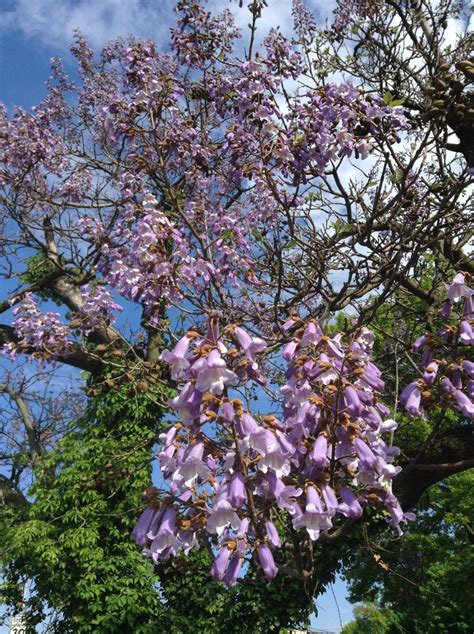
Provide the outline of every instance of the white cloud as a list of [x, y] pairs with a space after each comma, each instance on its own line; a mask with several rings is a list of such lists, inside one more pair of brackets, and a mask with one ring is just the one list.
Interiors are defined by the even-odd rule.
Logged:
[[[19, 31], [25, 36], [61, 51], [67, 50], [72, 40], [74, 30], [79, 29], [93, 47], [97, 47], [118, 36], [133, 35], [152, 39], [165, 48], [169, 39], [169, 27], [173, 25], [175, 20], [175, 0], [11, 0], [7, 8], [0, 8], [0, 34], [4, 32]], [[261, 42], [271, 28], [279, 26], [283, 32], [290, 33], [292, 26], [291, 9], [293, 0], [268, 0], [268, 7], [263, 10], [261, 18], [258, 23], [257, 42]], [[245, 31], [250, 16], [247, 6], [249, 0], [244, 0], [243, 8], [239, 8], [239, 0], [210, 0], [206, 6], [213, 14], [228, 8], [234, 13], [238, 26]], [[336, 4], [335, 0], [328, 0], [322, 4], [319, 0], [306, 0], [306, 4], [315, 14], [320, 25], [330, 16]]]
[[68, 49], [75, 29], [79, 28], [92, 46], [97, 47], [118, 36], [134, 35], [151, 38], [161, 43], [168, 41], [168, 29], [175, 20], [174, 8], [175, 4], [174, 0], [160, 0], [159, 2], [146, 0], [14, 0], [10, 10], [0, 10], [0, 32], [17, 30], [27, 37], [38, 40], [43, 44], [64, 50]]

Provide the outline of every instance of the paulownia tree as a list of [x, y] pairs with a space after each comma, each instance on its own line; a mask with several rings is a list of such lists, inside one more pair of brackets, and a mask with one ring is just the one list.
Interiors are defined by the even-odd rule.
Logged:
[[[334, 577], [343, 548], [356, 548], [364, 522], [400, 529], [422, 493], [432, 484], [472, 466], [473, 367], [467, 352], [473, 341], [471, 276], [474, 268], [466, 249], [473, 231], [467, 190], [472, 169], [473, 92], [470, 88], [474, 72], [462, 3], [446, 0], [340, 2], [332, 23], [321, 27], [300, 0], [293, 0], [293, 30], [273, 30], [259, 41], [257, 27], [267, 2], [254, 0], [247, 6], [251, 22], [245, 35], [236, 28], [231, 11], [213, 17], [201, 2], [179, 1], [168, 52], [160, 52], [152, 41], [114, 40], [95, 55], [79, 33], [71, 49], [78, 62], [77, 78], [69, 78], [55, 59], [47, 97], [33, 112], [1, 110], [2, 270], [11, 292], [0, 305], [6, 321], [0, 328], [3, 353], [13, 365], [23, 354], [43, 366], [70, 366], [86, 373], [85, 390], [90, 400], [121, 392], [129, 396], [130, 420], [144, 398], [149, 406], [141, 449], [157, 443], [160, 475], [146, 494], [145, 507], [132, 535], [166, 580], [193, 558], [195, 549], [213, 560], [212, 575], [242, 599], [254, 592], [265, 608], [274, 602], [273, 586], [293, 597], [268, 626], [249, 624], [249, 631], [267, 631], [301, 619], [310, 612], [314, 596]], [[394, 443], [401, 405], [423, 431], [415, 448], [400, 455]], [[39, 428], [23, 421], [34, 478], [37, 454], [48, 450]], [[10, 473], [1, 477], [8, 500], [21, 494], [16, 466], [9, 460]], [[397, 329], [376, 317], [388, 306], [398, 322]], [[413, 304], [422, 305], [422, 322], [411, 328]], [[86, 487], [108, 487], [107, 475], [87, 480]], [[453, 23], [459, 26], [456, 42], [445, 42]], [[126, 305], [132, 328], [116, 316]], [[377, 341], [369, 326], [378, 323]]]

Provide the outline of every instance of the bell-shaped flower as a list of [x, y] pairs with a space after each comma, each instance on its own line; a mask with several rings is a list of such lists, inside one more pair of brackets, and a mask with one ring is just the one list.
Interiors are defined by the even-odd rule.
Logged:
[[306, 528], [310, 539], [314, 541], [318, 539], [321, 531], [328, 530], [332, 525], [329, 513], [323, 510], [319, 495], [313, 486], [309, 486], [306, 493], [307, 502], [305, 509], [305, 513], [293, 520], [293, 525], [295, 529]]
[[243, 558], [238, 554], [234, 554], [230, 561], [223, 579], [224, 582], [227, 587], [232, 587], [236, 584], [243, 562]]
[[174, 455], [176, 451], [176, 447], [174, 445], [170, 445], [164, 449], [165, 450], [160, 451], [157, 457], [160, 463], [160, 467], [162, 471], [173, 471], [176, 467], [176, 461]]
[[255, 354], [265, 349], [267, 346], [264, 340], [257, 337], [253, 337], [243, 329], [240, 327], [235, 327], [234, 334], [240, 347], [244, 350], [245, 356], [254, 363], [256, 362]]
[[463, 369], [468, 375], [471, 379], [474, 379], [474, 362], [469, 360], [464, 360], [462, 363], [462, 367]]
[[230, 422], [234, 420], [235, 416], [235, 410], [232, 404], [228, 401], [227, 401], [222, 405], [221, 412], [222, 417], [226, 422]]
[[435, 361], [431, 361], [428, 366], [424, 369], [423, 379], [428, 386], [432, 385], [436, 378], [439, 366], [439, 364]]
[[466, 393], [469, 398], [473, 401], [474, 401], [474, 379], [469, 379], [466, 384]]
[[259, 467], [265, 474], [270, 467], [274, 471], [277, 478], [280, 478], [289, 475], [291, 468], [290, 464], [279, 448], [275, 450], [271, 451], [263, 456], [259, 463]]
[[211, 569], [211, 575], [214, 579], [219, 581], [223, 579], [231, 556], [231, 551], [225, 543], [220, 550], [217, 556], [214, 561], [213, 565]]
[[380, 378], [381, 374], [380, 370], [370, 361], [365, 367], [364, 372], [358, 381], [362, 383], [376, 391], [380, 392], [384, 390], [385, 385], [384, 381]]
[[397, 429], [398, 425], [396, 421], [392, 419], [387, 419], [381, 424], [380, 428], [380, 432], [382, 433], [393, 432]]
[[258, 555], [258, 560], [266, 578], [269, 580], [273, 579], [277, 575], [278, 571], [276, 566], [270, 548], [265, 544], [259, 544], [257, 551]]
[[384, 459], [379, 456], [377, 460], [377, 472], [379, 475], [377, 481], [382, 487], [388, 490], [391, 490], [392, 480], [402, 469], [402, 467], [391, 464], [386, 463]]
[[319, 357], [318, 361], [316, 365], [311, 371], [309, 376], [313, 380], [318, 380], [325, 385], [327, 385], [332, 382], [336, 381], [338, 377], [338, 373], [334, 366], [333, 362], [329, 358], [324, 352]]
[[344, 399], [345, 405], [350, 414], [352, 418], [357, 418], [361, 416], [364, 410], [364, 408], [362, 404], [357, 391], [350, 385], [346, 385], [344, 392]]
[[172, 477], [172, 481], [174, 482], [180, 487], [184, 486], [188, 488], [192, 487], [195, 481], [198, 477], [205, 482], [211, 474], [211, 470], [202, 460], [204, 450], [204, 446], [202, 442], [197, 442], [190, 450], [184, 460], [177, 468]]
[[451, 382], [449, 378], [445, 377], [444, 377], [440, 380], [440, 384], [447, 393], [453, 395], [455, 394], [456, 389], [452, 382]]
[[343, 502], [339, 505], [338, 509], [340, 513], [347, 517], [355, 519], [361, 517], [362, 513], [362, 508], [355, 493], [349, 489], [345, 487], [340, 487], [340, 494]]
[[201, 392], [210, 392], [214, 395], [221, 395], [227, 385], [235, 385], [238, 381], [237, 375], [232, 371], [227, 368], [224, 360], [217, 349], [213, 349], [209, 354], [206, 365], [199, 373], [196, 380], [195, 388]]
[[149, 538], [147, 536], [154, 517], [159, 513], [161, 509], [155, 509], [149, 506], [143, 512], [140, 516], [133, 530], [132, 531], [131, 535], [134, 540], [138, 545], [143, 547], [147, 542]]
[[265, 475], [265, 481], [268, 486], [268, 490], [274, 497], [279, 508], [283, 510], [287, 510], [291, 515], [295, 515], [298, 505], [294, 499], [302, 494], [302, 489], [291, 486], [286, 486], [274, 473], [270, 472]]
[[400, 396], [400, 402], [404, 407], [407, 412], [412, 416], [419, 417], [423, 415], [423, 411], [421, 405], [421, 390], [418, 382], [413, 382], [406, 387], [402, 392]]
[[354, 444], [357, 455], [360, 461], [365, 469], [375, 469], [377, 462], [377, 458], [369, 446], [360, 438], [354, 438]]
[[295, 317], [292, 316], [286, 321], [284, 323], [281, 327], [282, 332], [285, 333], [285, 334], [299, 322], [299, 318], [295, 316]]
[[252, 433], [257, 432], [260, 428], [258, 424], [252, 416], [245, 412], [237, 419], [236, 426], [239, 433], [242, 438], [248, 436]]
[[469, 420], [474, 420], [474, 404], [464, 393], [457, 389], [454, 394], [455, 399], [459, 409]]
[[155, 537], [150, 547], [151, 552], [162, 554], [168, 547], [177, 552], [180, 550], [180, 545], [177, 538], [176, 521], [176, 510], [172, 507], [168, 507], [163, 516]]
[[207, 522], [207, 531], [212, 534], [216, 534], [220, 536], [229, 525], [236, 531], [240, 525], [240, 519], [228, 501], [224, 500], [220, 500], [210, 512]]
[[419, 352], [424, 346], [427, 342], [428, 338], [426, 334], [424, 334], [417, 338], [412, 347], [413, 351], [415, 352]]
[[322, 331], [318, 324], [312, 321], [311, 320], [306, 327], [303, 335], [300, 342], [301, 347], [305, 347], [310, 344], [316, 345], [319, 342], [323, 335]]
[[196, 532], [191, 530], [184, 531], [180, 530], [182, 531], [178, 531], [178, 539], [181, 549], [183, 550], [185, 555], [188, 555], [191, 550], [199, 547], [199, 543], [197, 539]]
[[465, 298], [463, 312], [463, 318], [466, 319], [470, 320], [474, 319], [474, 295], [469, 297]]
[[328, 446], [326, 434], [320, 434], [317, 438], [315, 442], [312, 450], [310, 454], [310, 458], [312, 463], [319, 469], [323, 469], [327, 467], [329, 462], [327, 455]]
[[282, 356], [287, 362], [291, 362], [293, 359], [295, 355], [296, 350], [298, 346], [298, 342], [294, 340], [288, 343], [283, 350]]
[[460, 324], [460, 340], [463, 344], [468, 345], [474, 345], [474, 332], [469, 321], [463, 319]]
[[273, 547], [277, 548], [281, 548], [281, 541], [277, 530], [275, 526], [271, 521], [267, 520], [265, 526], [266, 524], [266, 533], [268, 541]]
[[189, 367], [189, 362], [186, 358], [186, 354], [189, 348], [190, 340], [187, 336], [183, 336], [177, 343], [173, 351], [165, 350], [162, 352], [160, 358], [170, 365], [171, 373], [171, 377], [174, 381], [184, 377], [186, 371]]
[[462, 273], [458, 273], [454, 278], [451, 284], [447, 285], [449, 301], [454, 302], [458, 302], [462, 297], [467, 298], [471, 297], [474, 293], [473, 289], [468, 287], [465, 282], [465, 277]]
[[176, 410], [181, 421], [186, 425], [191, 425], [198, 416], [199, 416], [202, 399], [202, 393], [195, 389], [192, 383], [187, 382], [179, 395], [169, 401], [171, 407]]
[[233, 508], [240, 508], [244, 504], [247, 499], [247, 494], [245, 486], [245, 482], [243, 474], [239, 470], [233, 474], [230, 484], [229, 489], [228, 500]]
[[449, 319], [452, 311], [452, 306], [450, 302], [446, 302], [440, 312], [442, 319], [447, 320]]
[[335, 514], [339, 507], [339, 504], [334, 491], [330, 485], [326, 484], [321, 487], [321, 491], [324, 503], [327, 511], [331, 517]]

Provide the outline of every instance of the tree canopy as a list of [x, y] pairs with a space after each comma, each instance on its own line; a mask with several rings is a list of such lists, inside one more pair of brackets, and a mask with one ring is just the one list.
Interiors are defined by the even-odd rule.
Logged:
[[[132, 37], [114, 40], [95, 53], [79, 32], [71, 48], [78, 74], [68, 77], [59, 59], [54, 59], [46, 97], [33, 111], [0, 109], [1, 272], [7, 293], [1, 303], [0, 345], [5, 358], [2, 394], [15, 416], [2, 412], [1, 485], [7, 541], [4, 553], [7, 602], [17, 609], [26, 602], [32, 627], [52, 607], [56, 631], [111, 631], [119, 625], [146, 633], [168, 618], [178, 632], [191, 620], [208, 631], [272, 631], [307, 620], [315, 597], [372, 534], [401, 535], [409, 522], [431, 522], [435, 509], [416, 519], [411, 510], [431, 487], [474, 466], [473, 267], [468, 248], [473, 233], [469, 189], [474, 169], [472, 150], [474, 65], [467, 32], [467, 6], [453, 0], [339, 2], [332, 22], [321, 26], [301, 0], [293, 0], [293, 27], [259, 34], [266, 0], [234, 4], [233, 11], [248, 11], [249, 27], [241, 33], [230, 10], [214, 16], [201, 1], [180, 0], [168, 48]], [[69, 391], [47, 388], [60, 371]], [[30, 598], [21, 599], [21, 585], [30, 580]], [[446, 41], [453, 23], [459, 28], [455, 40]], [[154, 454], [158, 459], [153, 479], [150, 465]], [[39, 374], [22, 364], [26, 356]], [[275, 602], [275, 592], [292, 600]], [[384, 600], [394, 601], [388, 585]], [[410, 536], [400, 546], [410, 551]]]

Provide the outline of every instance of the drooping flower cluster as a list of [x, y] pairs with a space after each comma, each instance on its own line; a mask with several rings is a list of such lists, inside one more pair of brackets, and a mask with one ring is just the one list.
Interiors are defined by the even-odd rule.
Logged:
[[[162, 561], [182, 550], [186, 552], [197, 544], [197, 535], [207, 535], [218, 551], [211, 574], [229, 585], [235, 584], [245, 557], [254, 556], [268, 579], [278, 574], [273, 554], [288, 537], [284, 532], [285, 518], [312, 541], [331, 529], [338, 516], [356, 518], [361, 516], [365, 504], [375, 505], [386, 512], [389, 523], [396, 527], [411, 516], [404, 514], [391, 490], [391, 481], [400, 469], [392, 464], [399, 451], [385, 442], [383, 434], [395, 430], [396, 422], [388, 418], [388, 409], [378, 400], [384, 385], [379, 371], [371, 359], [373, 335], [364, 328], [346, 342], [341, 333], [333, 338], [325, 337], [315, 322], [303, 323], [281, 354], [288, 364], [281, 415], [253, 415], [241, 397], [246, 386], [267, 384], [256, 357], [266, 348], [265, 342], [238, 326], [228, 326], [220, 336], [216, 319], [211, 319], [206, 337], [190, 330], [172, 350], [163, 352], [162, 359], [169, 365], [172, 379], [184, 384], [179, 394], [170, 404], [180, 420], [159, 438], [162, 444], [158, 457], [168, 489], [160, 506], [144, 512], [134, 532], [135, 539], [155, 561]], [[298, 325], [295, 317], [282, 326], [284, 331]]]
[[424, 334], [414, 343], [414, 352], [423, 352], [419, 366], [424, 376], [410, 383], [403, 391], [399, 400], [410, 415], [416, 417], [426, 417], [428, 411], [433, 407], [452, 408], [458, 411], [469, 420], [474, 421], [474, 363], [469, 348], [474, 346], [474, 290], [468, 286], [464, 273], [458, 273], [448, 287], [448, 300], [441, 312], [443, 323], [437, 332]]
[[83, 304], [80, 312], [77, 316], [80, 322], [80, 328], [86, 335], [90, 333], [101, 324], [107, 325], [115, 320], [114, 311], [122, 311], [123, 307], [113, 301], [110, 291], [99, 285], [92, 287], [86, 284], [81, 290]]
[[17, 338], [17, 342], [4, 345], [0, 350], [4, 354], [9, 354], [12, 359], [17, 352], [31, 352], [38, 358], [54, 359], [59, 354], [63, 355], [67, 352], [69, 345], [69, 328], [62, 323], [59, 313], [49, 311], [45, 313], [40, 311], [31, 293], [26, 293], [21, 303], [12, 311], [16, 317], [12, 324]]
[[334, 13], [335, 18], [332, 27], [336, 32], [343, 32], [354, 18], [363, 19], [371, 15], [371, 14], [381, 10], [381, 4], [380, 0], [339, 0]]

